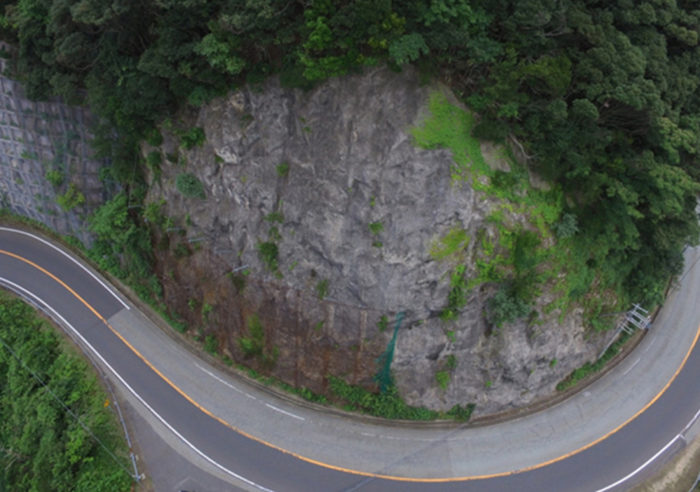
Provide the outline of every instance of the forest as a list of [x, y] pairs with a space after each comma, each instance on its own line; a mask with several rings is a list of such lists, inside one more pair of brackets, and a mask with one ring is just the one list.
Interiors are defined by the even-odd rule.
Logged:
[[[12, 76], [23, 81], [31, 98], [61, 97], [72, 103], [86, 103], [104, 119], [96, 144], [100, 152], [112, 160], [111, 177], [124, 184], [118, 227], [134, 232], [129, 222], [142, 221], [137, 209], [125, 206], [142, 201], [144, 160], [138, 148], [142, 140], [158, 141], [157, 124], [186, 105], [196, 107], [243, 84], [257, 84], [276, 74], [284, 86], [310, 89], [325, 79], [361, 70], [365, 67], [384, 63], [396, 70], [412, 63], [426, 79], [442, 80], [480, 117], [473, 134], [482, 139], [512, 142], [527, 159], [529, 167], [565, 192], [566, 202], [561, 228], [574, 235], [575, 255], [584, 259], [580, 267], [590, 272], [587, 289], [613, 289], [622, 299], [654, 305], [661, 301], [669, 278], [680, 271], [683, 246], [697, 242], [699, 229], [695, 208], [700, 182], [697, 154], [700, 147], [699, 49], [700, 11], [694, 2], [669, 0], [562, 1], [558, 0], [344, 0], [2, 0], [0, 37], [15, 47]], [[141, 235], [103, 230], [106, 248], [116, 247], [140, 270], [148, 270], [149, 246]]]
[[17, 299], [1, 292], [0, 297], [0, 490], [17, 491], [122, 491], [130, 489], [132, 481], [125, 457], [127, 449], [114, 414], [109, 406], [109, 399], [85, 361], [62, 342], [47, 322], [36, 315], [33, 308]]

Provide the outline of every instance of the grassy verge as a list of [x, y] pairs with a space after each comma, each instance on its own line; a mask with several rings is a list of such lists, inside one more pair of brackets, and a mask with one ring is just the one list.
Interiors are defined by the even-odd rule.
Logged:
[[575, 370], [561, 382], [557, 384], [556, 389], [559, 391], [564, 391], [574, 386], [579, 382], [585, 379], [589, 376], [601, 370], [613, 358], [619, 353], [622, 347], [632, 336], [624, 332], [615, 343], [613, 343], [599, 359], [592, 363], [587, 363]]
[[448, 419], [462, 421], [468, 421], [475, 406], [474, 404], [468, 404], [464, 406], [456, 405], [446, 413], [408, 405], [399, 396], [396, 387], [392, 385], [383, 393], [373, 393], [360, 387], [351, 385], [339, 378], [329, 375], [329, 384], [332, 392], [338, 400], [344, 410], [357, 411], [381, 418], [407, 420], [425, 420]]

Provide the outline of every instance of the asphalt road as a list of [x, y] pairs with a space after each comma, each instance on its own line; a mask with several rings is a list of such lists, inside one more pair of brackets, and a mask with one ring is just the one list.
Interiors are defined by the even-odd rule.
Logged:
[[[356, 434], [353, 425], [336, 416], [326, 418], [307, 409], [294, 411], [299, 425], [285, 416], [269, 417], [247, 407], [247, 399], [222, 394], [221, 389], [201, 394], [210, 384], [202, 381], [204, 363], [184, 354], [180, 360], [152, 360], [135, 336], [125, 335], [137, 322], [122, 322], [123, 330], [116, 328], [118, 320], [128, 319], [134, 308], [101, 279], [47, 243], [10, 230], [0, 229], [0, 283], [26, 296], [83, 338], [83, 347], [100, 355], [125, 387], [183, 443], [240, 487], [281, 491], [308, 490], [414, 491], [437, 490], [481, 491], [507, 490], [528, 491], [587, 491], [605, 489], [638, 470], [655, 456], [673, 452], [684, 445], [681, 433], [700, 408], [700, 352], [689, 348], [697, 338], [700, 308], [687, 305], [700, 281], [691, 275], [667, 304], [669, 324], [683, 325], [692, 336], [670, 349], [679, 356], [668, 359], [673, 366], [645, 374], [646, 367], [653, 367], [642, 354], [628, 372], [644, 384], [646, 379], [658, 386], [650, 396], [640, 395], [644, 412], [625, 424], [636, 412], [626, 409], [624, 402], [635, 398], [626, 396], [613, 385], [628, 373], [610, 375], [604, 383], [610, 395], [618, 391], [623, 400], [588, 423], [579, 403], [569, 399], [553, 411], [564, 412], [572, 432], [551, 432], [540, 440], [521, 441], [517, 430], [502, 426], [476, 429], [455, 428], [432, 437], [411, 441], [413, 435], [405, 431], [406, 444], [398, 445], [379, 438], [358, 440], [356, 449], [341, 442], [345, 426]], [[271, 395], [253, 397], [273, 409], [286, 408]], [[624, 490], [645, 474], [641, 471], [609, 490]], [[661, 330], [676, 330], [675, 326], [659, 326], [657, 349], [669, 338]], [[535, 429], [539, 421], [522, 419], [512, 425]], [[429, 473], [439, 468], [431, 462], [449, 461], [449, 471]], [[376, 451], [378, 457], [374, 466], [364, 465], [362, 453], [372, 457]], [[605, 433], [595, 426], [609, 417], [610, 422]], [[326, 425], [315, 435], [313, 425], [323, 421]], [[251, 423], [256, 416], [265, 420], [259, 427]], [[138, 329], [143, 337], [150, 328], [139, 325]], [[630, 415], [613, 415], [618, 407]], [[551, 447], [548, 456], [539, 448]], [[537, 418], [548, 421], [546, 412]], [[372, 425], [372, 432], [385, 432]], [[593, 445], [589, 445], [607, 434], [611, 434]], [[654, 358], [652, 349], [646, 358]]]

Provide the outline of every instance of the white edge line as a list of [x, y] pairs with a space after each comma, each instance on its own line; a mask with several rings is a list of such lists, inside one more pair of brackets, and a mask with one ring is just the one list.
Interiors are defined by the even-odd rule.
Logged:
[[268, 403], [265, 403], [266, 406], [278, 412], [282, 413], [291, 417], [297, 419], [304, 421], [305, 421], [305, 418], [294, 414], [274, 406]]
[[679, 439], [683, 439], [682, 438], [681, 434], [677, 435], [647, 461], [635, 470], [626, 476], [611, 484], [603, 488], [597, 490], [597, 492], [604, 492], [613, 488], [623, 483], [628, 480], [641, 471], [645, 468], [662, 454], [672, 445]]
[[50, 242], [38, 236], [24, 231], [5, 227], [0, 227], [1, 230], [17, 233], [31, 237], [41, 242], [55, 250], [77, 265], [95, 280], [116, 299], [121, 303], [123, 307], [129, 310], [130, 308], [121, 298], [91, 271], [67, 253]]
[[686, 434], [691, 427], [692, 427], [695, 422], [700, 416], [700, 410], [698, 410], [694, 416], [688, 423], [681, 432], [681, 436], [682, 435]]
[[151, 407], [121, 376], [85, 338], [64, 318], [47, 303], [36, 295], [20, 286], [0, 276], [0, 283], [4, 284], [23, 297], [27, 296], [40, 302], [47, 309], [41, 309], [53, 317], [57, 318], [75, 334], [99, 359], [130, 392], [164, 425], [185, 444], [197, 454], [205, 460], [227, 474], [247, 484], [265, 492], [275, 492], [267, 488], [228, 469], [211, 458], [191, 443]]
[[216, 375], [202, 366], [195, 362], [194, 365], [207, 374], [216, 380], [237, 392], [243, 394], [244, 392]]
[[640, 361], [640, 358], [637, 358], [631, 365], [631, 366], [624, 371], [623, 374], [624, 375], [628, 374]]
[[628, 480], [642, 470], [657, 458], [671, 446], [676, 440], [680, 439], [685, 441], [685, 435], [692, 426], [700, 417], [700, 410], [698, 410], [692, 418], [678, 435], [677, 435], [659, 451], [642, 465], [631, 473], [616, 482], [596, 491], [599, 492], [604, 492]]

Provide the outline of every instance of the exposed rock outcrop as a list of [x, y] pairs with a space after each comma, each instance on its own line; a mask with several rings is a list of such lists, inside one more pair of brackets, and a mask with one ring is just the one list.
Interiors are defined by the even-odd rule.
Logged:
[[[470, 241], [456, 257], [438, 261], [429, 252], [435, 241], [457, 227], [472, 238], [495, 233], [486, 218], [498, 201], [452, 180], [452, 154], [446, 149], [425, 150], [415, 146], [409, 131], [425, 117], [429, 93], [444, 88], [421, 86], [413, 72], [395, 73], [378, 68], [362, 74], [330, 80], [308, 93], [282, 88], [274, 79], [256, 88], [246, 88], [211, 103], [183, 119], [205, 130], [205, 145], [185, 152], [171, 131], [165, 131], [163, 172], [149, 193], [149, 202], [166, 201], [162, 211], [179, 226], [163, 232], [159, 262], [167, 303], [194, 325], [202, 325], [202, 335], [215, 336], [226, 352], [296, 385], [324, 392], [328, 373], [343, 377], [350, 382], [370, 386], [377, 371], [376, 359], [388, 345], [397, 312], [406, 312], [399, 331], [392, 369], [400, 393], [410, 403], [440, 409], [475, 401], [478, 413], [491, 413], [519, 407], [554, 391], [555, 383], [585, 361], [594, 358], [603, 340], [587, 336], [579, 309], [562, 316], [557, 310], [543, 314], [553, 296], [545, 292], [536, 302], [537, 322], [525, 319], [491, 331], [483, 317], [486, 300], [496, 289], [488, 284], [475, 287], [457, 320], [446, 322], [437, 318], [447, 301], [450, 274], [458, 264], [466, 264], [470, 273], [478, 241]], [[206, 198], [187, 197], [177, 189], [177, 177], [191, 173], [203, 184]], [[450, 380], [445, 389], [436, 384], [436, 373], [449, 367]]]

